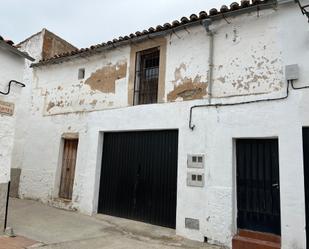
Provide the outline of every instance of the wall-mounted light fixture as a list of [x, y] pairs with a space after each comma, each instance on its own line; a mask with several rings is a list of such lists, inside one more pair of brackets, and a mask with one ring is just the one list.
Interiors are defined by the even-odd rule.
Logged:
[[309, 23], [309, 4], [303, 5], [302, 4], [300, 0], [295, 0], [295, 1], [299, 6], [303, 15], [307, 16], [308, 20]]

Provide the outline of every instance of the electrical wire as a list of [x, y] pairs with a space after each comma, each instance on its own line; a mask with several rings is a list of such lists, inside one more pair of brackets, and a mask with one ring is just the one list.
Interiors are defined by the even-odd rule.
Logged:
[[295, 0], [295, 1], [299, 6], [301, 10], [302, 14], [307, 16], [309, 22], [309, 11], [307, 9], [309, 8], [309, 4], [302, 6], [299, 0]]
[[294, 81], [292, 80], [290, 80], [292, 88], [295, 90], [298, 90], [305, 89], [309, 88], [309, 86], [297, 87], [294, 86]]
[[0, 94], [7, 95], [10, 93], [11, 85], [13, 83], [17, 84], [15, 85], [20, 85], [21, 87], [25, 87], [25, 84], [17, 81], [15, 80], [10, 80], [8, 85], [8, 89], [7, 92], [4, 92], [0, 91]]
[[197, 105], [191, 106], [190, 110], [189, 123], [189, 128], [193, 131], [195, 127], [194, 123], [193, 125], [192, 123], [193, 109], [205, 107], [218, 107], [233, 106], [240, 105], [257, 103], [261, 102], [276, 101], [287, 99], [289, 95], [289, 86], [290, 82], [288, 80], [287, 82], [286, 95], [282, 97], [279, 98], [263, 99], [242, 102], [230, 103], [222, 104], [224, 103], [213, 104], [209, 104]]

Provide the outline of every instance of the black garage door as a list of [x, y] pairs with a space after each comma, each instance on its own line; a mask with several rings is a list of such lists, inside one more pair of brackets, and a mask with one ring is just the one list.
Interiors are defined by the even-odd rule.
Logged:
[[305, 203], [306, 221], [306, 226], [307, 248], [309, 248], [309, 129], [308, 127], [304, 127], [303, 130], [303, 146], [304, 174], [305, 195]]
[[103, 153], [101, 174], [98, 212], [104, 214], [137, 220], [157, 225], [168, 227], [175, 228], [176, 218], [177, 170], [178, 144], [178, 131], [174, 130], [166, 131], [154, 131], [132, 132], [108, 133], [104, 133]]

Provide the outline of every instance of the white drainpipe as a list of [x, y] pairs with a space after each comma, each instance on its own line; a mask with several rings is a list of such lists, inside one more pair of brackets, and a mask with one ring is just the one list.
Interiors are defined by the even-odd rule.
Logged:
[[209, 104], [211, 103], [212, 95], [213, 78], [213, 74], [214, 64], [213, 65], [214, 59], [214, 33], [211, 29], [210, 31], [210, 26], [212, 23], [213, 22], [209, 19], [207, 19], [203, 21], [203, 25], [209, 37], [209, 49], [208, 72], [208, 86]]

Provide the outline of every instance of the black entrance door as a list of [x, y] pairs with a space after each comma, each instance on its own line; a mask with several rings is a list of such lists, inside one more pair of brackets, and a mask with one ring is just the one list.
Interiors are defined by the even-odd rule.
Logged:
[[238, 210], [237, 219], [237, 224], [239, 229], [244, 229], [262, 232], [266, 232], [281, 235], [280, 208], [279, 171], [278, 139], [240, 139], [236, 141], [237, 178], [237, 206]]
[[306, 220], [306, 230], [307, 244], [307, 248], [309, 248], [309, 128], [303, 128], [303, 150], [304, 170], [304, 175], [305, 195], [305, 202]]
[[98, 212], [110, 215], [137, 220], [157, 225], [168, 227], [175, 228], [176, 218], [177, 167], [178, 147], [178, 131], [172, 130], [167, 131], [154, 131], [132, 132], [108, 133], [104, 133], [102, 166], [101, 173]]

